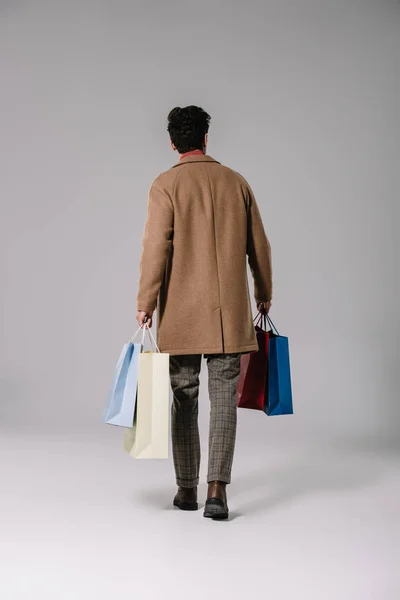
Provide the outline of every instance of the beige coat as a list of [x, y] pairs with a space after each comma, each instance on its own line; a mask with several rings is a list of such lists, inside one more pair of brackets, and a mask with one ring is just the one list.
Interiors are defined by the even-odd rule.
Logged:
[[157, 177], [150, 187], [145, 228], [143, 235], [139, 285], [137, 297], [137, 310], [149, 311], [157, 308], [157, 341], [160, 351], [172, 354], [206, 354], [257, 351], [257, 346], [247, 277], [246, 256], [254, 281], [255, 302], [272, 300], [271, 250], [253, 192], [244, 177], [206, 154], [187, 156]]

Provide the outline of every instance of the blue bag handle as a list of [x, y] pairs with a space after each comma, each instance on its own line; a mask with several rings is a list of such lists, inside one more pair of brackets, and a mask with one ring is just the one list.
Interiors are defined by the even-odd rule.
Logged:
[[267, 321], [272, 331], [276, 330], [275, 331], [278, 337], [280, 336], [280, 335], [276, 327], [273, 323], [271, 319], [268, 314], [264, 314], [260, 312], [259, 312], [253, 320], [253, 323], [258, 316], [258, 321], [254, 324], [260, 326], [260, 323], [262, 323], [266, 332], [267, 328]]
[[276, 327], [272, 321], [268, 314], [267, 313], [266, 318], [270, 326], [272, 331], [275, 330], [276, 333], [279, 338], [280, 336], [280, 335]]

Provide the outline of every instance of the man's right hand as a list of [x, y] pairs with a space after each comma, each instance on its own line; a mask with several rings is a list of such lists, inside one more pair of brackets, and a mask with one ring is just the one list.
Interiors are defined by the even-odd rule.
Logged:
[[257, 308], [260, 313], [265, 315], [269, 313], [272, 304], [271, 300], [270, 302], [261, 302], [257, 304]]

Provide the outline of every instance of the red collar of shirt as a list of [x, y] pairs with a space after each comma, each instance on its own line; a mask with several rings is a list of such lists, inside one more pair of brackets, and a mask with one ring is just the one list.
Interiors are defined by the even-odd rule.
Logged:
[[180, 160], [187, 157], [188, 156], [194, 155], [198, 155], [200, 154], [204, 155], [204, 153], [202, 150], [198, 149], [197, 149], [185, 153], [180, 156]]

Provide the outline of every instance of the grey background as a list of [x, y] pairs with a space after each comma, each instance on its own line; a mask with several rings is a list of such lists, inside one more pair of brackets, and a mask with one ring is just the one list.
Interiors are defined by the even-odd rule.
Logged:
[[[305, 495], [314, 498], [323, 490], [332, 494], [332, 505], [301, 505], [269, 525], [267, 538], [257, 538], [254, 528], [240, 530], [243, 542], [268, 553], [276, 598], [310, 597], [394, 600], [394, 579], [389, 575], [391, 523], [395, 515], [393, 482], [367, 500], [362, 491], [387, 472], [389, 457], [376, 464], [362, 462], [356, 450], [372, 457], [397, 445], [399, 421], [398, 368], [399, 303], [398, 258], [400, 6], [396, 1], [327, 0], [169, 1], [46, 1], [0, 3], [0, 168], [1, 194], [0, 257], [1, 261], [0, 424], [9, 494], [4, 496], [11, 539], [4, 554], [13, 583], [7, 598], [24, 598], [24, 580], [16, 577], [22, 567], [44, 597], [69, 567], [72, 582], [80, 569], [63, 560], [50, 531], [59, 532], [71, 562], [79, 547], [93, 553], [99, 523], [108, 522], [107, 502], [117, 502], [128, 476], [141, 489], [165, 478], [165, 487], [154, 494], [168, 503], [174, 485], [171, 460], [166, 474], [164, 463], [134, 463], [121, 453], [120, 431], [101, 424], [102, 410], [121, 346], [138, 327], [135, 320], [138, 270], [148, 191], [152, 179], [179, 159], [169, 146], [165, 116], [174, 105], [198, 104], [212, 115], [207, 153], [243, 174], [253, 187], [272, 246], [275, 291], [271, 318], [290, 340], [295, 417], [270, 419], [251, 411], [240, 411], [235, 477], [243, 489], [260, 490], [260, 475], [274, 465], [268, 484], [279, 488], [271, 507]], [[22, 533], [18, 552], [16, 530], [31, 509], [23, 502], [25, 486], [38, 493], [30, 525], [43, 517], [33, 555], [25, 557], [21, 548], [31, 548]], [[126, 592], [130, 579], [113, 579], [107, 549], [97, 563], [85, 567], [95, 582], [104, 559], [104, 575], [97, 593]], [[114, 528], [105, 533], [111, 547], [126, 550], [125, 530], [131, 514], [114, 505]], [[249, 590], [244, 578], [239, 580], [241, 553], [231, 555], [233, 537], [217, 538], [233, 571], [232, 593]], [[155, 531], [147, 530], [146, 546], [166, 578], [172, 577]], [[315, 550], [324, 546], [314, 527], [328, 534], [334, 552], [343, 562], [339, 573], [328, 555]], [[204, 444], [208, 414], [206, 367], [203, 362], [200, 409]], [[361, 496], [340, 505], [340, 494], [359, 487]], [[172, 531], [180, 548], [187, 539], [177, 523]], [[255, 500], [248, 511], [259, 525], [263, 518]], [[86, 520], [85, 539], [72, 527]], [[198, 531], [196, 540], [206, 548], [210, 540]], [[42, 581], [38, 562], [43, 557], [47, 574]], [[114, 495], [94, 477], [112, 482]], [[72, 488], [86, 502], [79, 509]], [[73, 513], [61, 534], [67, 508]], [[358, 518], [376, 529], [361, 530]], [[151, 517], [161, 526], [156, 504]], [[290, 563], [292, 579], [281, 568]], [[64, 597], [82, 597], [71, 589]], [[365, 549], [374, 547], [379, 561]], [[352, 587], [346, 577], [359, 576]], [[297, 540], [309, 540], [308, 551]], [[141, 502], [148, 509], [150, 495]]]
[[0, 367], [2, 426], [68, 427], [96, 427], [121, 344], [136, 330], [135, 311], [139, 261], [148, 190], [152, 179], [179, 159], [167, 143], [166, 116], [170, 107], [192, 103], [202, 106], [212, 115], [208, 153], [243, 174], [253, 186], [273, 249], [275, 293], [271, 315], [279, 329], [290, 337], [296, 420], [274, 424], [279, 428], [338, 434], [395, 436], [399, 418], [397, 350], [399, 292], [397, 267], [398, 181], [399, 4], [395, 2], [168, 2], [83, 2], [2, 3], [0, 27], [1, 82], [1, 247], [2, 321]]

